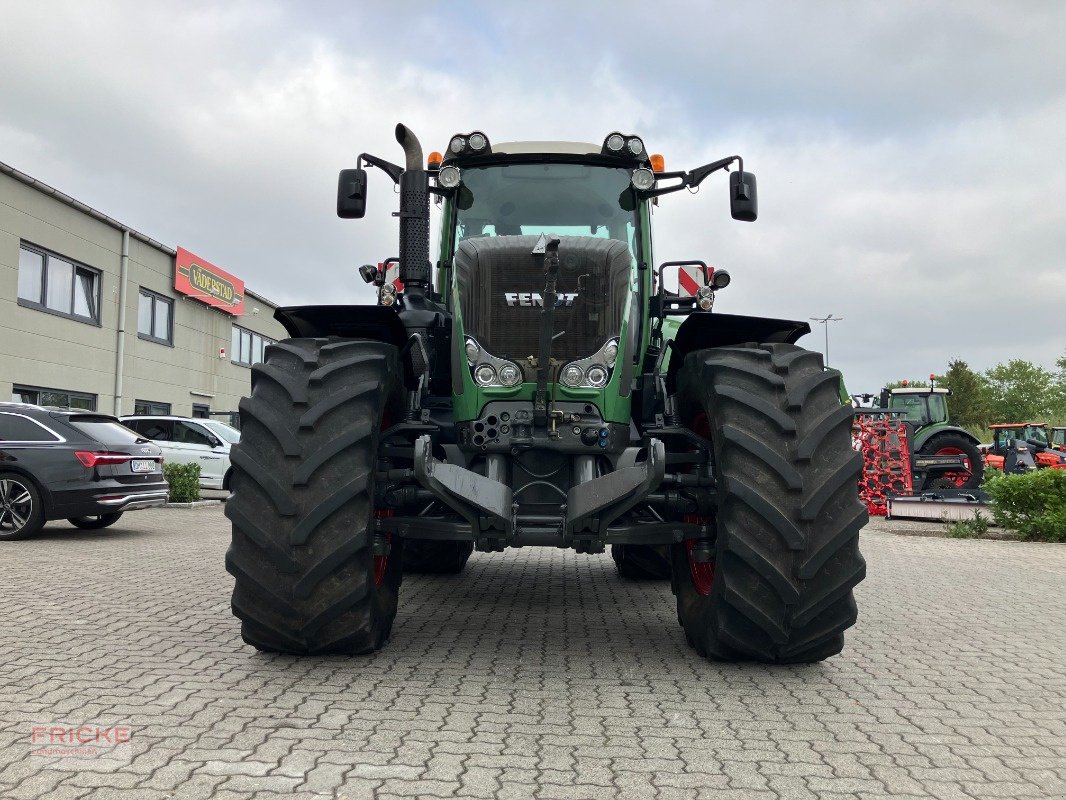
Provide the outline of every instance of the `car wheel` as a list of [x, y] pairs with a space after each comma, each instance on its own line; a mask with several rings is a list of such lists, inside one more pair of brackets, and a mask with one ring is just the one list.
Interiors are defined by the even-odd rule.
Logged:
[[19, 474], [8, 472], [0, 472], [0, 540], [14, 540], [32, 537], [40, 531], [45, 522], [43, 502], [39, 492], [31, 480]]
[[69, 523], [78, 528], [86, 530], [93, 530], [102, 529], [111, 526], [122, 517], [122, 512], [113, 513], [91, 516], [86, 516], [71, 518], [67, 518]]

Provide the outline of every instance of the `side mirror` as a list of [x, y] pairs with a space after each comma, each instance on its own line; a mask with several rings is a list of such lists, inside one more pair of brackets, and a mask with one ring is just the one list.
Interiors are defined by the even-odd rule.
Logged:
[[729, 190], [731, 215], [734, 220], [752, 222], [757, 219], [758, 211], [756, 178], [754, 174], [749, 172], [732, 172], [730, 176]]
[[337, 199], [337, 213], [339, 217], [347, 219], [364, 218], [366, 206], [367, 174], [363, 168], [342, 170], [339, 175]]

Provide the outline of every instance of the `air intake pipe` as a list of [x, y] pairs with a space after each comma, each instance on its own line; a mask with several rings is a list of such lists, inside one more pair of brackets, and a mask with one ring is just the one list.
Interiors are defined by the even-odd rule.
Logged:
[[405, 293], [423, 294], [430, 284], [429, 235], [429, 203], [428, 180], [424, 165], [422, 147], [413, 132], [402, 124], [398, 124], [395, 131], [396, 141], [405, 149], [405, 170], [400, 177], [400, 211], [399, 276], [404, 285]]

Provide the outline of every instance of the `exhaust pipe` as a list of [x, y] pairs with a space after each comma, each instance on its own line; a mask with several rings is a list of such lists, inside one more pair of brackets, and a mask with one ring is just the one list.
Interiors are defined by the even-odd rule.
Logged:
[[396, 140], [403, 147], [406, 159], [405, 169], [409, 170], [418, 170], [423, 168], [423, 151], [419, 141], [412, 131], [402, 124], [397, 124], [395, 131]]
[[402, 124], [397, 124], [395, 131], [397, 142], [403, 147], [406, 160], [405, 169], [400, 178], [400, 215], [399, 276], [404, 285], [405, 293], [423, 294], [430, 284], [429, 239], [429, 204], [428, 179], [424, 165], [422, 148], [417, 138], [411, 130]]

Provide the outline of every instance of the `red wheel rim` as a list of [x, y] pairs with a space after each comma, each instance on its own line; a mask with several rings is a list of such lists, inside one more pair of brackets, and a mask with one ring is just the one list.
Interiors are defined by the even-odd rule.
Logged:
[[685, 541], [693, 586], [700, 596], [709, 596], [713, 587], [715, 572], [715, 560], [700, 562], [693, 559], [693, 551], [696, 544], [695, 540], [690, 539]]
[[[713, 587], [715, 572], [715, 559], [704, 562], [694, 561], [693, 552], [696, 541], [688, 538], [685, 543], [693, 586], [697, 593], [702, 596], [709, 596]], [[692, 421], [691, 430], [701, 437], [709, 441], [712, 437], [711, 427], [706, 412], [699, 411]], [[705, 523], [705, 519], [697, 515], [685, 516], [685, 522]]]
[[[389, 554], [375, 554], [373, 564], [373, 575], [375, 588], [379, 588], [384, 584], [389, 562]], [[393, 516], [394, 513], [393, 509], [375, 510], [375, 519], [384, 519]], [[389, 545], [391, 550], [391, 544], [392, 534], [388, 532], [382, 534]]]
[[[376, 588], [380, 588], [384, 583], [389, 561], [389, 554], [374, 555], [373, 570], [374, 584]], [[387, 408], [382, 412], [380, 427], [381, 431], [387, 431], [392, 425], [392, 416]], [[393, 517], [394, 509], [375, 510], [374, 515], [376, 519], [383, 519]], [[384, 538], [391, 548], [392, 533], [384, 533]]]
[[954, 472], [947, 472], [943, 473], [943, 477], [954, 482], [956, 486], [961, 487], [965, 485], [972, 475], [973, 466], [969, 457], [965, 450], [952, 446], [944, 446], [937, 450], [933, 455], [960, 455], [964, 457], [964, 461], [967, 471], [962, 473]]
[[[383, 585], [388, 565], [389, 555], [374, 555], [374, 583], [375, 587], [379, 588]], [[386, 534], [387, 537], [391, 537], [391, 534]]]

